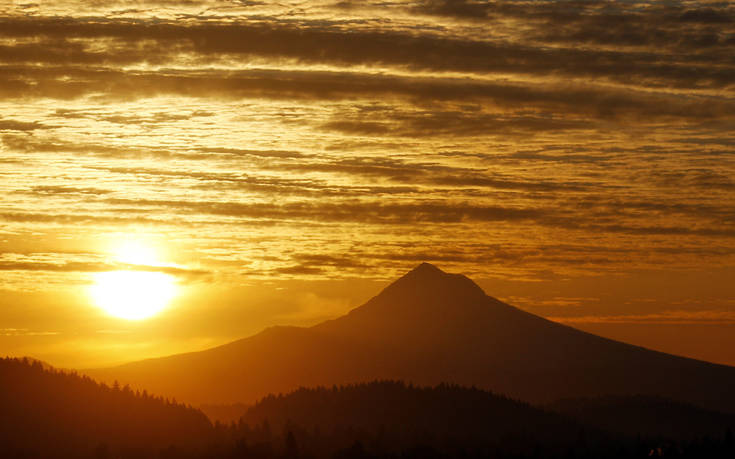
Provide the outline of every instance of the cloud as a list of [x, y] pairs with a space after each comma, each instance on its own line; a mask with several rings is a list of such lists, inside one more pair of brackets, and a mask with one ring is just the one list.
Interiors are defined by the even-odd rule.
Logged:
[[31, 261], [0, 261], [0, 271], [37, 271], [60, 272], [88, 272], [109, 271], [116, 269], [109, 264], [99, 263], [76, 262], [60, 263], [47, 263]]
[[411, 8], [415, 12], [438, 16], [497, 24], [504, 20], [522, 20], [531, 39], [546, 43], [565, 43], [644, 47], [648, 48], [696, 50], [730, 46], [733, 42], [731, 33], [735, 25], [735, 10], [730, 5], [713, 3], [700, 5], [690, 3], [686, 5], [660, 2], [641, 2], [615, 3], [596, 1], [559, 3], [555, 1], [519, 2], [506, 2], [463, 0], [426, 0]]
[[[116, 159], [137, 158], [175, 159], [193, 161], [209, 161], [219, 159], [240, 159], [244, 158], [263, 159], [288, 159], [305, 157], [303, 153], [296, 151], [246, 149], [215, 147], [196, 147], [188, 146], [178, 149], [170, 148], [154, 147], [147, 145], [120, 145], [77, 141], [73, 142], [54, 137], [35, 137], [6, 134], [0, 138], [6, 147], [16, 151], [28, 153], [75, 153], [87, 156], [91, 155]], [[65, 113], [62, 117], [68, 117]]]
[[572, 324], [701, 324], [724, 325], [735, 325], [735, 314], [731, 311], [707, 310], [702, 311], [682, 310], [674, 310], [657, 313], [646, 314], [612, 315], [605, 316], [603, 315], [567, 317], [549, 317], [550, 320]]
[[413, 11], [426, 14], [452, 17], [465, 19], [480, 20], [489, 18], [491, 12], [499, 7], [495, 2], [482, 2], [463, 0], [425, 0], [417, 6], [413, 8]]
[[216, 148], [203, 148], [198, 151], [205, 153], [213, 153], [225, 155], [229, 155], [235, 157], [246, 157], [250, 156], [264, 158], [277, 158], [282, 159], [301, 158], [305, 156], [303, 153], [296, 151], [274, 150], [254, 150], [218, 147]]
[[[452, 167], [438, 163], [416, 162], [410, 162], [402, 159], [379, 157], [357, 157], [355, 158], [336, 158], [330, 161], [290, 163], [277, 166], [279, 170], [338, 173], [375, 178], [381, 178], [401, 182], [409, 182], [417, 184], [459, 187], [477, 187], [516, 190], [537, 191], [581, 191], [587, 189], [588, 185], [584, 183], [576, 183], [542, 180], [535, 178], [524, 180], [510, 177], [494, 172], [464, 167]], [[404, 188], [403, 192], [411, 191]]]
[[300, 254], [295, 254], [292, 258], [298, 261], [300, 266], [328, 266], [340, 269], [358, 269], [367, 267], [364, 264], [354, 257], [311, 253], [304, 253]]
[[123, 270], [134, 271], [159, 272], [187, 278], [192, 278], [211, 275], [208, 270], [191, 269], [175, 266], [160, 266], [140, 265], [121, 263], [81, 262], [74, 261], [53, 263], [34, 260], [22, 261], [6, 261], [0, 260], [0, 271], [32, 271], [53, 272], [76, 273], [86, 273], [103, 272]]
[[39, 212], [0, 212], [0, 219], [7, 222], [24, 223], [49, 223], [63, 225], [97, 224], [104, 225], [115, 225], [164, 224], [165, 220], [140, 216], [101, 215], [83, 214], [77, 213], [73, 214], [67, 213]]
[[[625, 90], [589, 85], [539, 84], [469, 81], [457, 78], [359, 74], [351, 72], [257, 70], [231, 72], [213, 71], [126, 71], [64, 67], [21, 69], [0, 66], [0, 78], [5, 84], [0, 90], [0, 97], [15, 99], [19, 96], [74, 99], [94, 94], [118, 100], [130, 100], [167, 95], [203, 98], [222, 98], [230, 100], [261, 98], [276, 100], [321, 100], [330, 102], [381, 98], [394, 99], [403, 104], [445, 104], [461, 102], [482, 102], [503, 114], [512, 114], [519, 108], [555, 114], [551, 116], [500, 116], [496, 113], [464, 114], [443, 110], [420, 116], [408, 114], [392, 114], [393, 119], [402, 123], [406, 135], [424, 133], [448, 123], [462, 134], [463, 130], [478, 134], [483, 128], [498, 133], [509, 128], [527, 133], [537, 129], [560, 130], [589, 128], [586, 119], [632, 123], [639, 125], [676, 121], [698, 123], [708, 120], [732, 120], [735, 112], [735, 101], [727, 98]], [[347, 131], [370, 133], [374, 131], [389, 132], [391, 127], [375, 120], [363, 125], [348, 122], [332, 126]], [[452, 133], [448, 128], [439, 132]]]
[[[403, 114], [386, 114], [380, 121], [352, 120], [342, 118], [323, 124], [323, 128], [353, 135], [372, 136], [430, 137], [479, 136], [501, 135], [507, 138], [516, 135], [531, 136], [548, 131], [589, 130], [595, 127], [589, 121], [564, 119], [560, 117], [520, 116], [504, 116], [496, 114], [479, 113], [469, 114], [459, 111], [444, 111], [434, 110], [421, 113]], [[373, 113], [369, 118], [374, 120], [377, 114]]]
[[54, 185], [40, 185], [32, 187], [31, 192], [35, 194], [46, 195], [103, 195], [112, 193], [114, 191], [92, 187], [78, 187]]
[[[330, 276], [339, 268], [349, 272], [430, 259], [481, 272], [501, 260], [508, 272], [525, 274], [550, 269], [613, 271], [626, 263], [692, 265], [706, 258], [713, 264], [731, 262], [734, 229], [731, 133], [735, 119], [731, 46], [733, 8], [726, 5], [587, 2], [504, 2], [428, 0], [405, 3], [365, 2], [337, 5], [328, 2], [291, 9], [286, 6], [199, 2], [119, 11], [124, 5], [96, 4], [77, 11], [42, 4], [22, 15], [0, 17], [0, 102], [14, 118], [0, 120], [7, 204], [0, 211], [4, 236], [59, 233], [68, 238], [114, 230], [176, 231], [186, 242], [235, 253], [207, 260], [236, 277], [244, 259], [260, 260], [252, 271], [293, 276]], [[364, 250], [324, 235], [331, 232], [370, 238], [372, 247]], [[260, 251], [245, 250], [252, 236]], [[59, 272], [73, 267], [51, 262]]]
[[[324, 63], [337, 66], [388, 66], [404, 69], [485, 74], [493, 73], [600, 78], [621, 83], [657, 87], [664, 82], [668, 86], [686, 88], [704, 87], [725, 88], [731, 85], [733, 69], [722, 52], [714, 52], [700, 57], [662, 52], [661, 44], [680, 42], [688, 45], [687, 50], [720, 46], [723, 51], [732, 44], [727, 32], [701, 30], [698, 36], [691, 36], [692, 22], [670, 21], [666, 25], [675, 28], [662, 37], [661, 28], [649, 25], [660, 19], [656, 12], [618, 15], [596, 10], [591, 15], [573, 14], [569, 17], [548, 8], [540, 13], [527, 5], [530, 24], [539, 28], [534, 40], [527, 43], [497, 38], [492, 40], [442, 35], [432, 31], [415, 30], [365, 29], [348, 30], [336, 24], [330, 27], [322, 21], [295, 23], [291, 21], [266, 21], [239, 23], [209, 21], [184, 25], [157, 20], [113, 21], [101, 18], [69, 19], [35, 17], [31, 19], [11, 18], [0, 21], [0, 35], [12, 38], [33, 37], [42, 41], [73, 39], [75, 43], [105, 39], [114, 41], [108, 52], [92, 52], [79, 45], [58, 50], [39, 44], [29, 44], [21, 51], [5, 50], [17, 59], [60, 65], [118, 65], [140, 63], [159, 66], [186, 56], [201, 63], [216, 61], [227, 62], [230, 56], [249, 56], [277, 62], [284, 60], [307, 64]], [[586, 37], [598, 37], [602, 45], [623, 45], [632, 41], [650, 46], [642, 50], [616, 50], [575, 46]], [[567, 41], [573, 46], [546, 46], [550, 41], [560, 43]], [[473, 2], [450, 5], [475, 8]], [[626, 26], [626, 19], [635, 20], [634, 25]]]
[[619, 214], [614, 210], [601, 214], [597, 208], [589, 215], [552, 207], [517, 207], [473, 204], [465, 201], [436, 203], [419, 201], [402, 204], [367, 201], [320, 202], [306, 201], [281, 204], [260, 202], [250, 203], [214, 201], [163, 200], [115, 198], [105, 198], [104, 202], [111, 205], [130, 206], [141, 208], [164, 208], [187, 213], [287, 222], [305, 221], [322, 222], [326, 221], [399, 225], [427, 223], [496, 222], [526, 222], [554, 228], [572, 229], [595, 233], [619, 233], [633, 235], [693, 235], [735, 238], [735, 229], [730, 221], [721, 222], [714, 217], [721, 211], [716, 209], [710, 224], [691, 226], [662, 224], [656, 225], [641, 223], [634, 220], [627, 224], [620, 223]]
[[48, 127], [36, 121], [32, 122], [28, 122], [6, 119], [0, 118], [0, 131], [15, 131], [30, 132], [39, 129], [44, 129]]
[[323, 274], [323, 270], [321, 268], [309, 266], [301, 265], [296, 265], [282, 268], [277, 268], [274, 272], [278, 274], [293, 275], [316, 275]]
[[464, 221], [511, 221], [532, 220], [546, 214], [543, 209], [505, 207], [499, 206], [479, 206], [464, 202], [454, 204], [434, 203], [384, 204], [372, 202], [346, 202], [336, 203], [296, 202], [283, 204], [204, 201], [131, 200], [126, 199], [111, 198], [104, 200], [111, 205], [133, 204], [137, 206], [166, 207], [190, 212], [243, 218], [293, 220], [364, 222], [392, 224], [413, 224], [422, 222], [443, 223], [458, 223]]
[[0, 328], [0, 336], [48, 336], [59, 335], [61, 332], [49, 331], [43, 331], [33, 330], [26, 328]]

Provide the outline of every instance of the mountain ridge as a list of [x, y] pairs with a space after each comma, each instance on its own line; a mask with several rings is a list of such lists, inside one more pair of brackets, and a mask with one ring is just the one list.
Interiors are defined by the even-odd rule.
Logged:
[[480, 387], [532, 402], [548, 402], [559, 398], [614, 394], [629, 395], [638, 393], [660, 395], [712, 408], [724, 402], [726, 410], [735, 411], [735, 396], [731, 395], [728, 384], [735, 385], [735, 368], [663, 353], [593, 335], [531, 314], [489, 296], [465, 275], [445, 273], [431, 264], [423, 263], [392, 283], [371, 299], [343, 316], [308, 327], [277, 326], [268, 328], [255, 335], [203, 351], [135, 362], [114, 368], [88, 371], [92, 375], [108, 381], [113, 378], [192, 402], [207, 403], [250, 402], [268, 393], [288, 391], [300, 386], [343, 384], [379, 379], [397, 379], [430, 385], [446, 382]]

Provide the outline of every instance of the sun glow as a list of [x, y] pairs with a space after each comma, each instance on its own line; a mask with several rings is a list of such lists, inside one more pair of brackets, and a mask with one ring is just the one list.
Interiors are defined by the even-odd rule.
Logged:
[[159, 260], [154, 250], [136, 242], [130, 242], [120, 245], [115, 251], [114, 262], [130, 265], [134, 269], [103, 272], [95, 274], [94, 283], [90, 291], [94, 303], [108, 314], [115, 317], [130, 320], [140, 320], [152, 317], [166, 308], [177, 292], [176, 280], [174, 276], [157, 270], [166, 265]]
[[119, 262], [137, 265], [160, 266], [161, 264], [155, 250], [137, 242], [126, 241], [115, 249], [115, 259]]

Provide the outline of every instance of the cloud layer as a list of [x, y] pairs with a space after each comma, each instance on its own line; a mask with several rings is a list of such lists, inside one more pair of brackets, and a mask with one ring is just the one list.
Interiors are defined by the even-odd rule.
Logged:
[[133, 10], [121, 2], [59, 2], [5, 7], [0, 18], [0, 170], [4, 200], [0, 210], [4, 253], [23, 253], [23, 247], [41, 246], [65, 256], [59, 264], [2, 262], [0, 270], [77, 273], [87, 271], [84, 259], [63, 250], [62, 239], [94, 252], [86, 241], [95, 236], [130, 231], [149, 235], [175, 232], [177, 262], [226, 277], [390, 277], [423, 258], [443, 261], [474, 275], [534, 276], [613, 272], [664, 265], [681, 269], [732, 265], [735, 246], [735, 128], [734, 9], [729, 4], [702, 2], [504, 2], [427, 0], [387, 4], [376, 2], [143, 2]]

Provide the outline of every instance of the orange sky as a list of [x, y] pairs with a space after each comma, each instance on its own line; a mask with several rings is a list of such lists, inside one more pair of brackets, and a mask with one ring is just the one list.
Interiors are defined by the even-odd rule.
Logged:
[[[53, 2], [0, 4], [0, 319], [0, 354], [32, 355], [62, 366], [93, 366], [208, 347], [244, 336], [276, 323], [309, 324], [344, 313], [423, 260], [472, 277], [491, 294], [527, 310], [601, 334], [688, 356], [735, 364], [735, 135], [735, 65], [732, 60], [735, 10], [720, 3], [655, 1], [630, 3], [482, 2], [434, 0], [395, 3], [315, 1], [253, 2], [195, 0], [190, 2]], [[179, 288], [163, 313], [144, 321], [128, 321], [106, 315], [91, 294], [100, 272], [152, 271], [173, 277]], [[155, 251], [155, 260], [125, 260], [118, 247], [130, 241]]]

